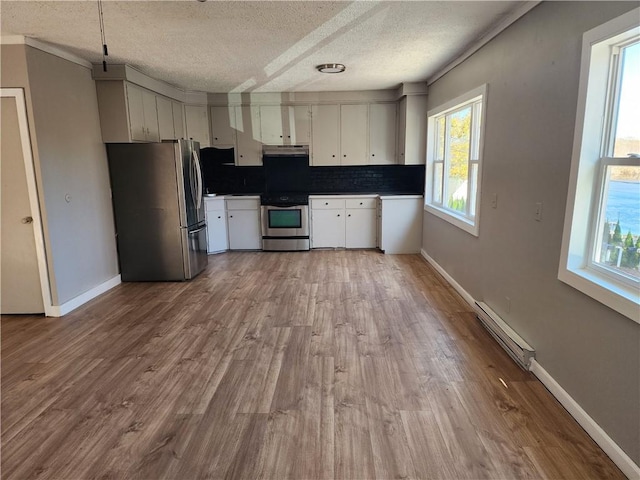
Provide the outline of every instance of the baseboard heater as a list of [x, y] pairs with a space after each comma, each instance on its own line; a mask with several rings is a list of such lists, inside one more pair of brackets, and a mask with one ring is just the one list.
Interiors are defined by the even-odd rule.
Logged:
[[535, 358], [535, 350], [510, 327], [487, 305], [483, 302], [475, 302], [475, 310], [478, 318], [486, 329], [520, 367], [526, 370], [530, 369], [531, 359]]

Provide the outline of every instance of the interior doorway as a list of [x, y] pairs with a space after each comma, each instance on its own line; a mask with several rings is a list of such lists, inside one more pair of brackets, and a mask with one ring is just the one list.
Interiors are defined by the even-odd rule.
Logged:
[[27, 118], [25, 98], [23, 89], [7, 89], [0, 89], [2, 136], [0, 155], [0, 203], [1, 207], [0, 226], [0, 306], [2, 314], [15, 314], [52, 313], [50, 289], [46, 260], [41, 219]]

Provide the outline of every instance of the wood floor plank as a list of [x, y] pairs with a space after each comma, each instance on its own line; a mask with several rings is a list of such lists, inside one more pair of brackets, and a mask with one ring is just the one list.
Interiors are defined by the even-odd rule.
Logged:
[[36, 316], [1, 316], [1, 464], [3, 479], [290, 479], [494, 479], [624, 478], [620, 471], [530, 372], [522, 372], [487, 333], [458, 294], [418, 255], [384, 255], [372, 250], [298, 252], [231, 252], [209, 257], [209, 267], [190, 282], [124, 283], [59, 319]]

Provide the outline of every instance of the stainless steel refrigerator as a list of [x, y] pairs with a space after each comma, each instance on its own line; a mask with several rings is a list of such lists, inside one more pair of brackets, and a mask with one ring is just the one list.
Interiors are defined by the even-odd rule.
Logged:
[[199, 143], [191, 140], [177, 140], [159, 143], [116, 143], [107, 145], [121, 275], [123, 281], [171, 281], [192, 279], [207, 266], [207, 240], [202, 173], [199, 157]]

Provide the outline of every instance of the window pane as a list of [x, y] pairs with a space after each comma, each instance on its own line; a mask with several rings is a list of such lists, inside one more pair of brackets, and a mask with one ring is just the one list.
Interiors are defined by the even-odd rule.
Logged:
[[442, 187], [443, 165], [442, 161], [434, 163], [433, 196], [433, 202], [441, 204], [442, 202]]
[[470, 145], [470, 134], [472, 107], [469, 106], [459, 111], [454, 113], [449, 116], [450, 125], [448, 153], [448, 158], [447, 185], [446, 189], [447, 197], [447, 206], [462, 213], [466, 213], [468, 169]]
[[470, 200], [469, 216], [475, 216], [476, 208], [477, 185], [478, 183], [478, 163], [471, 163], [471, 172], [469, 180], [471, 184], [470, 193]]
[[602, 207], [602, 220], [596, 240], [599, 244], [595, 252], [594, 262], [633, 277], [640, 280], [640, 273], [638, 269], [640, 262], [640, 166], [608, 166], [605, 178], [604, 195]]
[[638, 114], [640, 110], [640, 74], [640, 42], [622, 49], [621, 80], [620, 91], [613, 153], [614, 157], [626, 157], [630, 154], [640, 154], [640, 118]]
[[445, 142], [445, 116], [436, 119], [436, 160], [444, 160]]
[[472, 137], [471, 160], [479, 160], [480, 151], [480, 135], [482, 103], [481, 101], [474, 104], [473, 109], [473, 133]]

